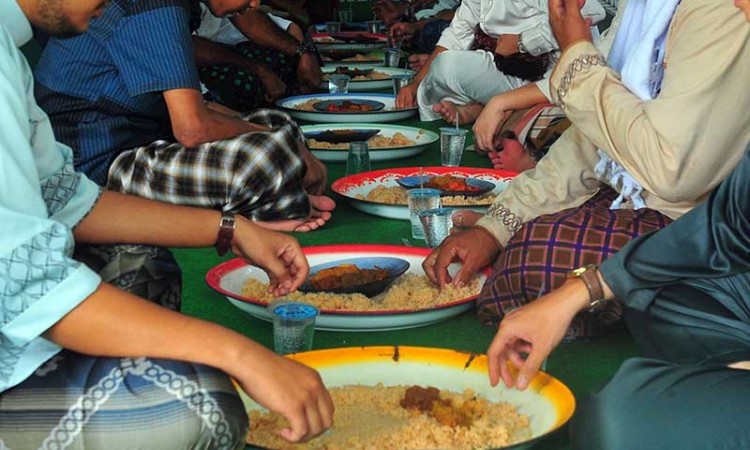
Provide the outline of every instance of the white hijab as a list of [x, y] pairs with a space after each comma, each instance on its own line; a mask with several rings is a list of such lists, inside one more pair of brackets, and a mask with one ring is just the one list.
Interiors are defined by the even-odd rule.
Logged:
[[[620, 73], [624, 85], [640, 98], [646, 100], [654, 99], [659, 93], [663, 76], [664, 47], [670, 23], [680, 0], [629, 0], [625, 6], [620, 25], [608, 57], [608, 65]], [[631, 200], [634, 209], [645, 208], [645, 203], [641, 195], [643, 188], [620, 164], [612, 160], [606, 153], [599, 149], [600, 160], [595, 169], [595, 173], [599, 179], [609, 184], [621, 194], [612, 204], [611, 209], [620, 209], [624, 200]]]

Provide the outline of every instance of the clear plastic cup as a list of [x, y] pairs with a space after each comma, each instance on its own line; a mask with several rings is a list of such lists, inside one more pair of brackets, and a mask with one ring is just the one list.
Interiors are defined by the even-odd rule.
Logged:
[[348, 93], [349, 83], [351, 79], [349, 75], [343, 74], [333, 74], [329, 76], [328, 86], [329, 84], [329, 93], [334, 94], [344, 94]]
[[449, 236], [451, 229], [453, 225], [452, 220], [453, 208], [440, 207], [442, 208], [437, 208], [424, 210], [419, 213], [419, 218], [423, 228], [424, 236], [426, 243], [429, 248], [437, 248], [443, 240]]
[[419, 217], [419, 213], [425, 210], [432, 209], [440, 207], [440, 197], [441, 191], [437, 189], [421, 188], [408, 190], [407, 194], [410, 217], [412, 238], [417, 239], [424, 239], [424, 231]]
[[299, 302], [283, 301], [277, 301], [270, 304], [268, 308], [273, 317], [274, 351], [278, 354], [283, 355], [311, 350], [312, 346], [316, 319], [319, 313], [318, 309], [311, 305]]
[[401, 60], [405, 53], [399, 49], [395, 48], [387, 48], [384, 52], [384, 63], [385, 67], [392, 67], [396, 68], [400, 66]]
[[383, 25], [383, 22], [379, 20], [373, 20], [371, 21], [367, 21], [366, 24], [367, 28], [367, 32], [372, 34], [376, 34], [380, 33]]
[[392, 76], [393, 88], [394, 95], [398, 96], [398, 94], [401, 88], [411, 83], [414, 79], [414, 74], [396, 74]]
[[464, 149], [467, 131], [466, 129], [448, 127], [440, 128], [440, 133], [441, 163], [443, 166], [454, 167], [460, 166], [461, 159]]
[[350, 144], [347, 158], [346, 171], [347, 176], [363, 172], [371, 171], [371, 165], [369, 153], [369, 147], [367, 142], [352, 142]]

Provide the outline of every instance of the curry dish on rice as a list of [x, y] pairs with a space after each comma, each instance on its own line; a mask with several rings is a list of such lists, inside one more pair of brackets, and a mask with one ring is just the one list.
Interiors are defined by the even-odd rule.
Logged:
[[274, 449], [337, 450], [376, 449], [383, 450], [422, 449], [471, 449], [504, 447], [531, 438], [530, 419], [518, 413], [514, 406], [501, 402], [493, 402], [478, 396], [471, 390], [457, 393], [432, 387], [410, 386], [385, 386], [379, 384], [375, 386], [351, 385], [331, 388], [330, 392], [335, 406], [334, 425], [331, 430], [317, 438], [301, 444], [290, 444], [278, 435], [279, 431], [288, 425], [283, 417], [277, 414], [255, 410], [249, 411], [250, 429], [247, 438], [248, 443]]
[[[380, 148], [391, 148], [410, 147], [416, 145], [416, 141], [408, 138], [403, 133], [397, 132], [390, 136], [378, 134], [368, 139], [367, 141], [369, 149]], [[323, 141], [319, 141], [315, 139], [307, 139], [307, 144], [309, 148], [314, 149], [328, 150], [339, 149], [345, 150], [349, 148], [350, 143], [332, 143]], [[419, 132], [416, 137], [423, 133]]]

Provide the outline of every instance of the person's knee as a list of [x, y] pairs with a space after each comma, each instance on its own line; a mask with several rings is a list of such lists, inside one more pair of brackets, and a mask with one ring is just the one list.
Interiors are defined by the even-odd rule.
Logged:
[[461, 65], [461, 53], [463, 52], [448, 50], [437, 55], [432, 62], [430, 68], [430, 75], [433, 79], [433, 82], [440, 85], [448, 85], [453, 78], [460, 77]]

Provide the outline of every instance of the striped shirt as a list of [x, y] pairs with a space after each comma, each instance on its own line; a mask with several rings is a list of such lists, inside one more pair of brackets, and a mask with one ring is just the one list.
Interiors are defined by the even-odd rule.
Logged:
[[76, 167], [98, 183], [105, 185], [109, 166], [119, 153], [161, 139], [172, 139], [168, 112], [163, 95], [164, 91], [184, 88], [201, 89], [194, 58], [190, 29], [191, 7], [188, 0], [112, 0], [102, 17], [91, 21], [89, 31], [82, 35], [67, 39], [50, 38], [35, 72], [36, 83], [35, 94], [38, 102], [50, 116], [57, 138], [74, 149]]

